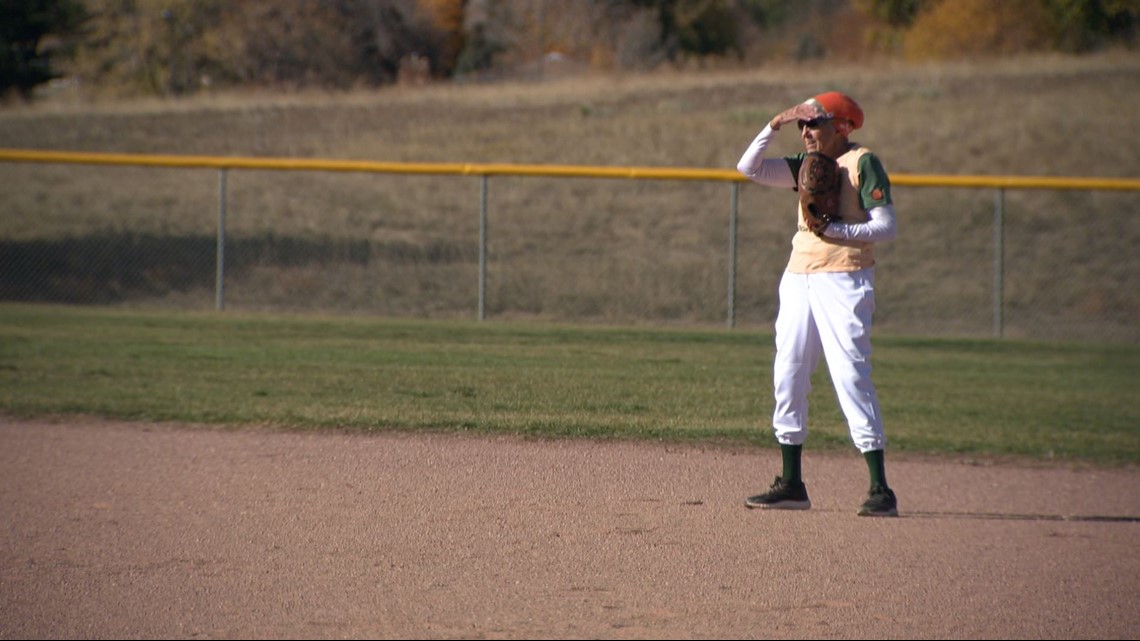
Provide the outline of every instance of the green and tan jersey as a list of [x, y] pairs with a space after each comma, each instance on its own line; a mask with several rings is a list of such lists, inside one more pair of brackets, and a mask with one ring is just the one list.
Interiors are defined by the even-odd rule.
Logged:
[[[840, 218], [843, 223], [862, 223], [868, 220], [867, 210], [892, 204], [889, 177], [876, 156], [870, 150], [853, 142], [847, 151], [837, 159], [841, 177], [840, 200]], [[798, 228], [792, 242], [793, 248], [786, 270], [797, 273], [853, 271], [874, 266], [874, 244], [870, 242], [817, 237], [804, 224], [804, 213], [801, 207], [798, 211]], [[798, 176], [806, 151], [795, 155], [784, 157], [790, 168], [793, 176]]]

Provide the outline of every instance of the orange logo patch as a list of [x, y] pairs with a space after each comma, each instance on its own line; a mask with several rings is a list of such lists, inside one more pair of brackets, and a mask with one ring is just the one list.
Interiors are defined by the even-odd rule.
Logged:
[[883, 191], [877, 188], [872, 191], [871, 195], [874, 200], [882, 200], [884, 196]]

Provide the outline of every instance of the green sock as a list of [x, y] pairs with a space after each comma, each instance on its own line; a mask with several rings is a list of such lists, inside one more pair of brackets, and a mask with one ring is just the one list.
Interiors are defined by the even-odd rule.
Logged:
[[781, 444], [780, 447], [782, 455], [783, 465], [783, 471], [782, 478], [786, 483], [793, 484], [797, 484], [802, 483], [801, 466], [802, 445], [789, 445]]
[[881, 485], [883, 487], [888, 487], [886, 480], [885, 465], [885, 454], [883, 449], [865, 452], [864, 456], [869, 467], [871, 486]]

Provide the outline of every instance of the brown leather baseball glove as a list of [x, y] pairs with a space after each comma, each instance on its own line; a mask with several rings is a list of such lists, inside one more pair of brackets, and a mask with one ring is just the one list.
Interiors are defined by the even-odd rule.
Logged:
[[821, 235], [828, 225], [839, 220], [839, 203], [840, 177], [837, 163], [831, 158], [819, 152], [808, 152], [805, 157], [799, 171], [798, 182], [799, 200], [802, 208], [805, 225], [814, 234]]

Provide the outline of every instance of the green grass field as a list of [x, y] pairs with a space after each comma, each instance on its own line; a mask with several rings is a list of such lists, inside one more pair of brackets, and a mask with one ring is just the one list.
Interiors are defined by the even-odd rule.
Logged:
[[[770, 431], [772, 342], [770, 334], [736, 330], [701, 330], [338, 317], [176, 312], [0, 304], [0, 412], [10, 417], [94, 416], [135, 421], [172, 421], [219, 426], [266, 426], [291, 429], [430, 430], [525, 434], [533, 436], [647, 439], [738, 446], [774, 447]], [[875, 375], [892, 451], [1127, 466], [1140, 462], [1140, 403], [1134, 393], [1140, 362], [1140, 346], [891, 337], [875, 340]], [[819, 451], [852, 448], [824, 367], [820, 366], [813, 395], [811, 447]]]

